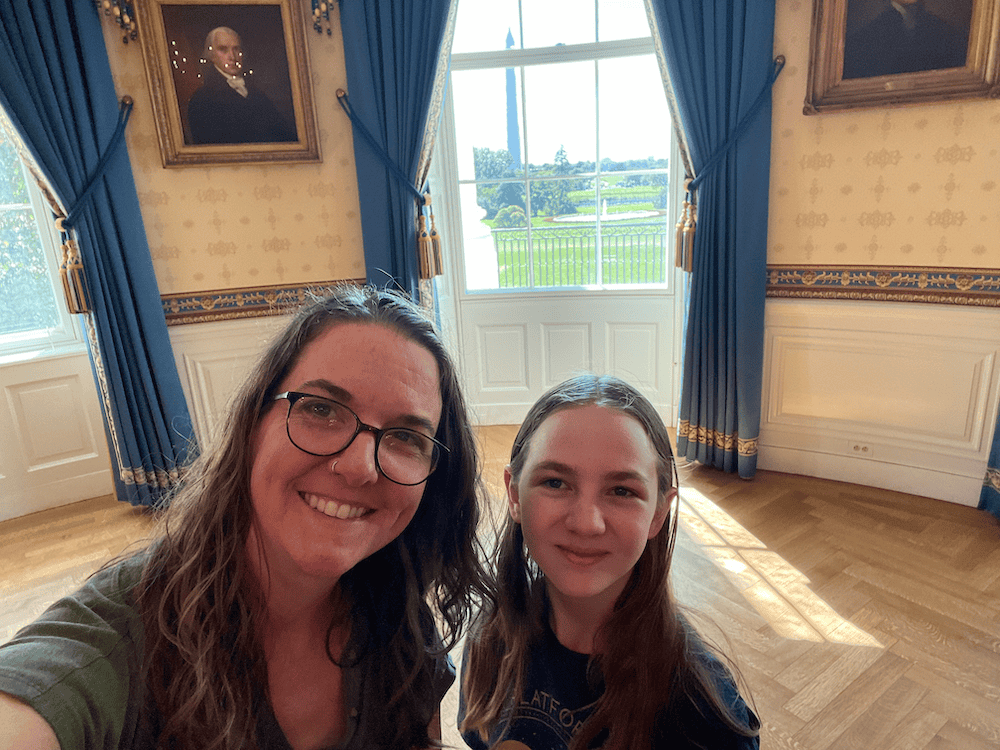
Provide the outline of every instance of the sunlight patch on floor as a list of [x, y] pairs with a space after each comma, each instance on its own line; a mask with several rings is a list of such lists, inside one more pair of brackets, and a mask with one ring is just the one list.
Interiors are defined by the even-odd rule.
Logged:
[[791, 639], [835, 643], [881, 648], [880, 642], [841, 616], [809, 588], [809, 579], [765, 545], [728, 514], [696, 489], [685, 488], [680, 491], [679, 517], [681, 525], [724, 573], [746, 599], [780, 636]]

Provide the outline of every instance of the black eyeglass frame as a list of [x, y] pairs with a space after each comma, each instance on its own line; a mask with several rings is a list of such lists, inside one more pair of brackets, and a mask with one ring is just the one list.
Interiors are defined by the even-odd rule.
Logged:
[[[293, 391], [288, 391], [275, 396], [273, 401], [288, 400], [289, 404], [285, 419], [286, 425], [286, 434], [290, 442], [299, 450], [310, 455], [322, 457], [333, 456], [347, 450], [361, 432], [366, 431], [375, 435], [374, 458], [378, 473], [389, 481], [402, 486], [416, 486], [425, 483], [438, 467], [442, 455], [450, 453], [450, 449], [443, 443], [435, 438], [410, 428], [400, 427], [378, 428], [363, 422], [351, 408], [339, 401], [315, 394]], [[303, 398], [317, 398], [337, 405], [345, 410], [354, 417], [356, 424], [355, 430], [344, 446], [338, 450], [330, 453], [318, 453], [304, 449], [295, 442], [291, 435], [289, 422], [293, 405]], [[387, 475], [381, 466], [379, 459], [379, 449], [382, 438], [385, 434], [397, 430], [406, 430], [420, 435], [429, 440], [442, 452], [436, 456], [431, 469], [427, 476], [418, 482], [408, 483], [399, 482]]]

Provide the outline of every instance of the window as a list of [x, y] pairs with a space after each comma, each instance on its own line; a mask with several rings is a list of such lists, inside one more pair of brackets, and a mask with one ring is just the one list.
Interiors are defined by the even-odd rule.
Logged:
[[672, 128], [642, 0], [500, 0], [460, 0], [452, 58], [452, 97], [467, 290], [565, 288], [603, 289], [667, 284], [667, 258], [670, 153], [672, 148]]
[[[54, 346], [80, 342], [66, 310], [61, 288], [58, 284], [58, 244], [48, 210], [33, 181], [25, 172], [13, 146], [0, 130], [0, 356], [50, 349]], [[40, 216], [45, 218], [40, 224], [36, 218]]]

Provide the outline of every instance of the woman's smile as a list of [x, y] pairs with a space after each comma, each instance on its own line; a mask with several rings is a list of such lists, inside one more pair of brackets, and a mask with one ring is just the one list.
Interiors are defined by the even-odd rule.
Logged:
[[311, 493], [301, 493], [304, 500], [314, 509], [327, 516], [345, 520], [360, 518], [364, 515], [374, 512], [374, 509], [342, 503]]

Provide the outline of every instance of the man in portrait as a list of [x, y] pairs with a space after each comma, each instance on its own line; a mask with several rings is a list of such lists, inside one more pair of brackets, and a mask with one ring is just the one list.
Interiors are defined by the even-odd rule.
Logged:
[[[873, 8], [872, 0], [848, 0], [843, 79], [851, 79], [959, 67], [966, 65], [969, 33], [968, 22], [963, 26], [936, 14], [926, 7], [926, 0], [878, 0], [874, 18], [869, 13]], [[971, 0], [963, 3], [971, 10]], [[858, 21], [867, 14], [870, 20]]]
[[297, 140], [295, 127], [284, 118], [271, 101], [252, 81], [252, 76], [243, 63], [243, 51], [240, 36], [230, 28], [223, 26], [211, 30], [206, 37], [203, 54], [202, 85], [191, 96], [187, 105], [187, 114], [192, 142], [196, 144], [216, 144], [282, 142], [293, 142]]

